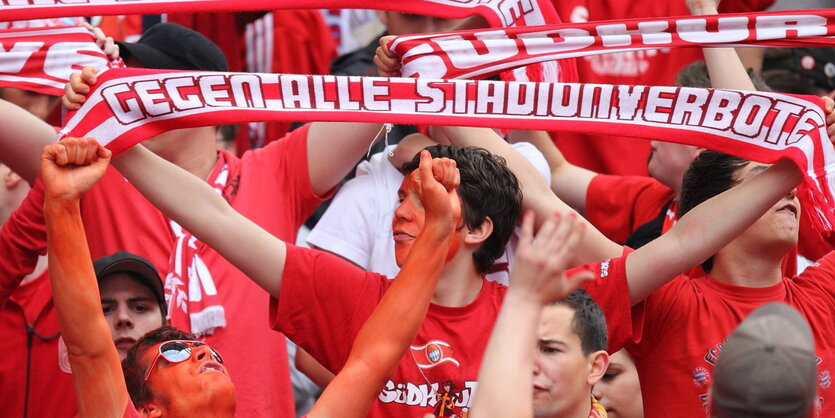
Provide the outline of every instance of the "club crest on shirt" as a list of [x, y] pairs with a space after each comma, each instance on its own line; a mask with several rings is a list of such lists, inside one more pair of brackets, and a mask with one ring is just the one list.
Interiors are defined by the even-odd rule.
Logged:
[[450, 344], [440, 340], [433, 340], [421, 346], [410, 346], [414, 358], [417, 366], [422, 369], [429, 369], [444, 363], [450, 363], [457, 367], [461, 365], [453, 356], [454, 352]]

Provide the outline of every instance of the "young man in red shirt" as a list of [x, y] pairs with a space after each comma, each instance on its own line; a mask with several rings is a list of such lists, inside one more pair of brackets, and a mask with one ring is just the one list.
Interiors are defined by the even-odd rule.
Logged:
[[[96, 279], [92, 268], [80, 211], [80, 196], [103, 177], [111, 153], [91, 139], [71, 138], [44, 148], [41, 173], [45, 191], [45, 215], [56, 310], [69, 350], [80, 414], [86, 416], [146, 416], [234, 416], [236, 407], [235, 388], [219, 353], [190, 334], [166, 326], [151, 332], [131, 348], [122, 369], [116, 349], [110, 342], [108, 328], [96, 297]], [[364, 417], [385, 380], [400, 359], [418, 330], [445, 261], [457, 247], [456, 227], [461, 223], [462, 209], [456, 193], [460, 178], [454, 161], [446, 159], [433, 159], [423, 151], [419, 168], [409, 176], [409, 199], [426, 210], [398, 280], [390, 289], [358, 332], [346, 364], [326, 390], [308, 416]], [[175, 174], [212, 194], [211, 188], [170, 165]]]

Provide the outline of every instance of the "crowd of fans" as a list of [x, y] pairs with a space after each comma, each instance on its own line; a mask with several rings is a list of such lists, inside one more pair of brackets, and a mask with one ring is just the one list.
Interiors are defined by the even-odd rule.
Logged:
[[[835, 359], [835, 240], [815, 230], [797, 196], [802, 174], [790, 160], [767, 165], [704, 148], [665, 142], [517, 129], [509, 132], [461, 126], [395, 126], [382, 142], [380, 123], [254, 123], [169, 130], [115, 156], [92, 138], [69, 138], [53, 144], [63, 109], [78, 110], [97, 81], [96, 70], [87, 66], [71, 78], [61, 99], [5, 86], [0, 89], [0, 318], [0, 417], [238, 416], [511, 417], [835, 417], [830, 388]], [[394, 36], [483, 26], [479, 19], [454, 20], [386, 11], [294, 10], [288, 11], [95, 18], [86, 23], [104, 52], [131, 67], [155, 69], [398, 76], [399, 58], [386, 46]], [[596, 55], [577, 59], [580, 82], [770, 91], [823, 97], [830, 137], [835, 139], [835, 48], [771, 48], [736, 50], [726, 47], [665, 49]], [[768, 0], [712, 0], [614, 2], [585, 0], [553, 1], [564, 22], [760, 11], [783, 4]]]

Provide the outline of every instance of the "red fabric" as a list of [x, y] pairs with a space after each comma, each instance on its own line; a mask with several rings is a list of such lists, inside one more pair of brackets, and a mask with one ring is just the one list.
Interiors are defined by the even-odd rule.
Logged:
[[[448, 307], [432, 304], [416, 338], [374, 405], [369, 416], [380, 417], [403, 416], [421, 416], [426, 413], [440, 413], [441, 399], [452, 400], [454, 407], [443, 412], [461, 415], [471, 404], [473, 390], [476, 386], [479, 366], [507, 287], [484, 280], [480, 294], [472, 303], [463, 307]], [[390, 280], [378, 274], [364, 271], [342, 259], [327, 253], [289, 246], [279, 300], [271, 300], [271, 326], [285, 334], [333, 372], [338, 372], [345, 363], [356, 334], [390, 285]], [[614, 289], [610, 292], [595, 291], [602, 296], [598, 301], [611, 319], [610, 333], [629, 332], [629, 304], [625, 281], [616, 283], [608, 280], [599, 280], [588, 285], [592, 289]], [[442, 384], [450, 380], [454, 386], [447, 393]], [[418, 364], [434, 366], [421, 369]], [[620, 334], [615, 334], [613, 338], [625, 338]], [[433, 393], [432, 385], [436, 385], [437, 391]]]
[[[226, 308], [228, 325], [204, 340], [221, 352], [237, 390], [237, 416], [246, 417], [276, 416], [294, 416], [292, 391], [288, 376], [288, 363], [284, 336], [271, 330], [264, 314], [268, 308], [268, 294], [212, 249], [205, 246], [199, 254], [214, 275], [219, 297]], [[231, 181], [228, 197], [233, 208], [271, 233], [287, 241], [294, 242], [298, 228], [321, 200], [311, 189], [308, 175], [306, 141], [308, 127], [302, 127], [287, 137], [264, 148], [248, 152], [240, 160], [229, 154], [226, 159], [232, 172], [240, 172], [239, 178]], [[101, 181], [86, 194], [81, 203], [82, 214], [93, 260], [122, 249], [145, 257], [153, 263], [163, 277], [167, 274], [169, 257], [173, 243], [166, 218], [155, 208], [114, 169], [110, 168]], [[0, 243], [6, 240], [6, 226], [23, 236], [18, 238], [24, 244], [33, 243], [32, 247], [46, 248], [42, 211], [32, 197], [43, 194], [41, 185], [35, 189], [7, 222]], [[34, 254], [18, 250], [17, 260], [0, 260], [2, 268], [24, 266]], [[171, 324], [188, 330], [189, 324]], [[242, 344], [241, 341], [257, 341], [257, 344]], [[6, 277], [4, 271], [0, 270], [0, 277]]]
[[[763, 304], [776, 301], [784, 302], [798, 309], [811, 325], [819, 359], [819, 395], [824, 398], [831, 397], [828, 393], [831, 381], [830, 373], [835, 359], [835, 344], [830, 338], [835, 332], [832, 319], [835, 311], [835, 253], [831, 253], [820, 261], [820, 266], [808, 268], [804, 273], [792, 279], [784, 279], [776, 285], [764, 288], [754, 288], [726, 285], [708, 276], [696, 278], [680, 276], [649, 296], [645, 301], [634, 308], [632, 338], [612, 343], [624, 343], [636, 362], [642, 387], [645, 417], [669, 417], [669, 411], [676, 411], [676, 417], [704, 418], [707, 393], [715, 363], [726, 338], [751, 311]], [[610, 262], [608, 270], [609, 275], [624, 276], [625, 256]], [[832, 401], [824, 402], [820, 416], [831, 416], [835, 411]]]
[[123, 416], [123, 418], [141, 418], [142, 416], [136, 409], [132, 401], [131, 400], [126, 407], [125, 412]]
[[[580, 82], [614, 84], [659, 85], [673, 85], [676, 73], [683, 67], [697, 60], [704, 60], [700, 48], [672, 48], [652, 51], [639, 51], [600, 55], [578, 58], [577, 63]], [[555, 143], [570, 162], [599, 173], [626, 175], [647, 175], [646, 162], [651, 151], [648, 142], [629, 138], [593, 135], [559, 133], [551, 135]], [[683, 1], [661, 1], [647, 0], [623, 2], [614, 2], [606, 0], [552, 0], [557, 12], [565, 22], [577, 22], [652, 17], [685, 16], [691, 14]], [[721, 12], [751, 12], [763, 10], [772, 4], [774, 0], [725, 0], [720, 5]]]
[[[58, 341], [59, 332], [56, 313], [51, 300], [51, 292], [48, 275], [44, 273], [36, 279], [17, 288], [11, 295], [10, 299], [0, 313], [0, 361], [0, 380], [3, 388], [0, 392], [0, 404], [5, 417], [23, 417], [26, 383], [27, 361], [29, 365], [28, 417], [72, 417], [76, 415], [77, 409], [71, 375], [61, 371], [59, 366]], [[28, 336], [27, 324], [31, 325], [37, 335]], [[31, 340], [31, 347], [27, 349], [29, 337]]]
[[[591, 181], [586, 193], [585, 218], [608, 238], [616, 243], [623, 244], [632, 233], [640, 226], [656, 218], [664, 205], [674, 196], [674, 191], [651, 177], [633, 176], [597, 175]], [[661, 233], [668, 231], [674, 223], [675, 219], [666, 218]], [[671, 204], [671, 208], [675, 212], [675, 208]]]

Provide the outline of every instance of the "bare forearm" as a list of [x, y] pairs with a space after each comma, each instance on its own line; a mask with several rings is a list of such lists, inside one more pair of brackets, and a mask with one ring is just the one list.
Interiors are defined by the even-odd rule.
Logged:
[[32, 186], [38, 174], [41, 150], [48, 144], [55, 142], [56, 134], [52, 127], [25, 110], [0, 98], [0, 163], [7, 165], [13, 171], [17, 173]]
[[799, 170], [791, 161], [782, 160], [751, 179], [702, 203], [682, 217], [669, 232], [629, 255], [626, 265], [631, 300], [634, 305], [671, 279], [709, 258], [747, 229], [776, 203], [798, 185], [803, 177]]
[[382, 125], [373, 123], [352, 123], [316, 122], [311, 125], [308, 135], [307, 147], [308, 151], [308, 168], [312, 189], [318, 195], [323, 195], [336, 186], [353, 168], [374, 141], [375, 137], [380, 131]]
[[137, 146], [124, 152], [113, 160], [114, 166], [155, 206], [204, 243], [213, 248], [273, 296], [278, 296], [286, 251], [284, 243], [238, 213], [204, 181], [156, 155], [143, 147]]
[[[756, 90], [739, 56], [734, 48], [702, 48], [711, 83], [711, 87], [722, 89], [732, 89], [752, 91]], [[691, 11], [696, 15], [714, 15], [718, 14], [716, 6], [711, 3], [706, 3], [700, 8]]]
[[102, 312], [97, 284], [80, 215], [78, 200], [47, 199], [44, 206], [46, 222], [51, 284], [54, 302], [63, 339], [67, 347], [79, 404], [80, 416], [122, 416], [128, 401], [128, 396], [117, 352]]
[[360, 329], [344, 368], [328, 386], [308, 416], [331, 416], [337, 413], [342, 416], [365, 416], [373, 401], [413, 340], [425, 316], [433, 293], [441, 272], [452, 236], [454, 224], [429, 221], [417, 239], [399, 274], [378, 305]]
[[542, 307], [537, 301], [515, 294], [512, 285], [506, 297], [490, 338], [482, 363], [478, 380], [479, 384], [472, 411], [470, 415], [475, 418], [486, 417], [532, 417], [532, 404], [531, 371], [533, 367], [532, 355], [535, 345], [537, 328]]

